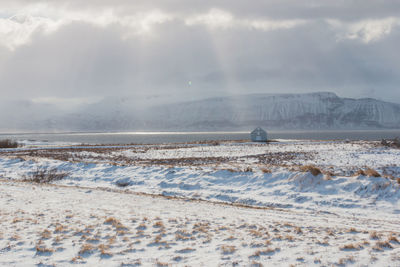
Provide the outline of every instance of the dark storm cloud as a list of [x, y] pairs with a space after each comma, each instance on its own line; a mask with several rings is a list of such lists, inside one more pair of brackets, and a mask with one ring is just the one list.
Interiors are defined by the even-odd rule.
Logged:
[[108, 0], [66, 0], [62, 1], [44, 0], [33, 1], [27, 0], [3, 0], [3, 5], [8, 7], [21, 8], [30, 5], [34, 5], [43, 4], [43, 6], [47, 6], [72, 10], [90, 10], [108, 8], [112, 8], [124, 13], [138, 12], [156, 8], [168, 12], [184, 14], [195, 14], [201, 12], [206, 12], [211, 8], [217, 8], [229, 11], [240, 16], [250, 17], [289, 18], [303, 18], [307, 19], [318, 18], [334, 18], [352, 20], [368, 18], [378, 18], [392, 16], [397, 16], [400, 12], [400, 8], [398, 0], [308, 0], [301, 1], [297, 0], [254, 0], [250, 2], [245, 0], [234, 1], [230, 0], [221, 0], [217, 1], [205, 0], [194, 0], [190, 1], [174, 0], [157, 0], [159, 1], [137, 0], [133, 1], [129, 0], [110, 1]]

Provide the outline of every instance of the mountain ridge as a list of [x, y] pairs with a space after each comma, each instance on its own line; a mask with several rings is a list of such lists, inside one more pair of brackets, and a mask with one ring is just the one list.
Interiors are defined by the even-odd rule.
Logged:
[[[258, 94], [212, 98], [181, 103], [173, 106], [167, 105], [158, 108], [157, 114], [162, 117], [157, 122], [167, 127], [169, 118], [173, 118], [174, 127], [184, 126], [194, 130], [198, 127], [207, 129], [226, 128], [239, 128], [259, 125], [276, 129], [333, 129], [392, 128], [400, 128], [400, 104], [391, 103], [370, 98], [355, 99], [351, 98], [340, 98], [335, 93], [327, 92], [317, 92], [304, 94]], [[157, 121], [157, 117], [150, 120]]]
[[29, 130], [72, 131], [215, 131], [225, 131], [246, 130], [258, 126], [279, 130], [340, 130], [373, 129], [400, 129], [400, 104], [393, 103], [370, 98], [342, 98], [331, 92], [313, 92], [315, 93], [291, 94], [252, 94], [215, 97], [205, 99], [165, 104], [143, 105], [137, 99], [125, 97], [108, 98], [92, 104], [86, 105], [72, 113], [50, 117], [44, 119], [31, 121], [23, 126], [36, 127]]

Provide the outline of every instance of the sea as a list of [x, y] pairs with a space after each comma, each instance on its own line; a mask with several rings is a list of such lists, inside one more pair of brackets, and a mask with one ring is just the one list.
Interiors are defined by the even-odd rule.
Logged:
[[[0, 133], [0, 139], [11, 139], [17, 141], [59, 142], [85, 144], [150, 144], [173, 143], [179, 143], [218, 140], [216, 141], [229, 140], [249, 140], [250, 136], [250, 131], [248, 132], [108, 132], [84, 133], [80, 132], [68, 133]], [[398, 130], [365, 130], [333, 131], [268, 131], [268, 139], [289, 139], [312, 140], [373, 140], [392, 139], [400, 136], [400, 129]]]

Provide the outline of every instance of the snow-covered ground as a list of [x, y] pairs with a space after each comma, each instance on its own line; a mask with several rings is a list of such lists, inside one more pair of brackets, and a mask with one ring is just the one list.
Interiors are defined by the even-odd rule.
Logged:
[[[0, 149], [0, 192], [1, 200], [0, 265], [35, 264], [39, 263], [68, 265], [78, 261], [93, 264], [115, 265], [140, 263], [145, 266], [167, 263], [174, 265], [248, 265], [262, 263], [281, 265], [326, 265], [339, 264], [399, 266], [400, 234], [398, 226], [400, 221], [400, 150], [381, 146], [378, 142], [362, 141], [315, 141], [280, 140], [267, 144], [228, 142], [208, 142], [201, 144], [140, 145], [136, 146], [68, 146], [64, 144], [33, 144], [29, 147], [14, 149]], [[56, 168], [69, 174], [66, 178], [51, 185], [35, 185], [20, 181], [33, 173], [38, 167]], [[304, 165], [313, 165], [322, 171], [318, 176], [304, 170]], [[371, 169], [376, 170], [381, 177], [369, 176]]]

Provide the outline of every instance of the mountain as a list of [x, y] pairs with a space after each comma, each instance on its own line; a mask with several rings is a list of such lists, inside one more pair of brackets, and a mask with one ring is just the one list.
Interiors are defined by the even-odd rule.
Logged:
[[[164, 104], [159, 104], [163, 101], [153, 102], [142, 99], [123, 97], [108, 97], [99, 102], [82, 107], [69, 114], [59, 115], [50, 115], [46, 119], [32, 120], [28, 123], [24, 123], [24, 130], [49, 131], [188, 131], [201, 131], [248, 130], [256, 126], [260, 126], [269, 129], [303, 129], [307, 130], [318, 129], [322, 130], [347, 129], [386, 129], [395, 128], [400, 129], [400, 104], [391, 103], [369, 98], [355, 99], [338, 97], [336, 94], [328, 92], [318, 92], [303, 94], [257, 94], [220, 97], [201, 100]], [[33, 124], [36, 128], [28, 130]], [[51, 112], [47, 114], [56, 114]]]
[[381, 128], [400, 128], [400, 105], [369, 98], [358, 99], [342, 98], [333, 93], [327, 92], [304, 94], [260, 94], [213, 98], [209, 99], [162, 106], [155, 108], [153, 117], [146, 119], [161, 128], [172, 128], [182, 130], [216, 130], [247, 129], [258, 125], [275, 129], [350, 129]]

